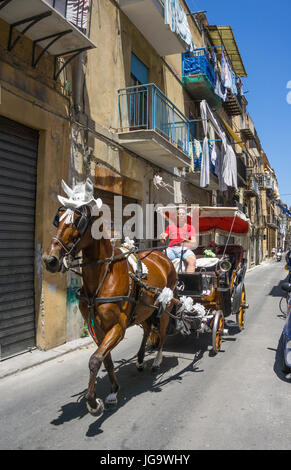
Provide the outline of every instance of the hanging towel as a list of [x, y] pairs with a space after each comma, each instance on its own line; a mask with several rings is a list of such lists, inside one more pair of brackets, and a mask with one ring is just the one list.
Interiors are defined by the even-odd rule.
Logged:
[[195, 139], [194, 141], [195, 153], [195, 158], [199, 159], [202, 152], [202, 147], [200, 141]]
[[79, 28], [86, 31], [89, 14], [89, 0], [68, 0], [67, 3], [66, 18], [72, 23]]
[[218, 148], [215, 142], [214, 142], [212, 146], [211, 155], [211, 161], [214, 166], [215, 167], [218, 154], [219, 149]]
[[231, 70], [229, 66], [223, 51], [222, 49], [221, 68], [221, 80], [224, 87], [229, 89], [232, 90], [232, 79]]
[[203, 125], [204, 136], [203, 143], [202, 157], [201, 164], [200, 183], [200, 187], [205, 188], [209, 186], [210, 181], [209, 156], [208, 133], [207, 109], [207, 104], [205, 100], [202, 100], [200, 106], [201, 110], [201, 114]]
[[188, 46], [189, 50], [192, 51], [196, 48], [193, 42], [186, 14], [183, 8], [178, 0], [165, 0], [164, 4], [165, 18], [165, 24], [168, 24], [172, 32], [176, 33]]
[[[205, 185], [209, 179], [209, 156], [207, 132], [207, 119], [210, 121], [217, 134], [218, 134], [222, 141], [222, 145], [221, 152], [219, 152], [216, 160], [215, 171], [219, 180], [220, 191], [225, 191], [228, 186], [237, 188], [237, 164], [236, 155], [232, 147], [227, 139], [226, 135], [221, 125], [204, 99], [201, 103], [201, 115], [203, 122], [204, 136], [205, 134], [203, 145], [203, 154], [202, 159], [203, 165], [201, 164], [201, 184]], [[203, 176], [202, 174], [203, 169]]]
[[194, 157], [193, 146], [193, 142], [190, 142], [189, 147], [189, 152], [191, 164], [190, 167], [190, 171], [193, 172], [194, 172]]
[[237, 163], [236, 154], [235, 154], [233, 149], [229, 142], [227, 142], [227, 145], [225, 157], [223, 163], [223, 170], [222, 174], [223, 178], [225, 184], [230, 187], [234, 187], [236, 189], [238, 188], [237, 183]]

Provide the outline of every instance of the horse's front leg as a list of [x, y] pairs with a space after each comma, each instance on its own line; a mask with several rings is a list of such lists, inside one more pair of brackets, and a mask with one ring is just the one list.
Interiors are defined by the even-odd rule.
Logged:
[[[97, 416], [101, 416], [104, 410], [104, 405], [102, 400], [96, 397], [96, 387], [95, 383], [97, 375], [100, 369], [102, 363], [106, 358], [106, 357], [111, 351], [123, 338], [125, 333], [125, 329], [119, 324], [116, 324], [105, 336], [103, 340], [95, 353], [91, 357], [89, 361], [89, 366], [90, 376], [87, 394], [86, 397], [88, 410], [92, 415]], [[110, 362], [108, 359], [107, 364]]]

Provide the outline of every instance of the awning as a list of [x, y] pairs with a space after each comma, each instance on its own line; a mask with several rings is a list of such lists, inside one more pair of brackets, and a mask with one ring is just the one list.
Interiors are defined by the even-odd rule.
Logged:
[[247, 234], [249, 230], [249, 221], [245, 215], [240, 211], [236, 208], [228, 207], [200, 207], [199, 226], [199, 232], [204, 233], [214, 229], [241, 235], [243, 234]]
[[[245, 214], [235, 207], [201, 207], [197, 206], [192, 209], [193, 213], [189, 214], [190, 205], [188, 208], [188, 214], [187, 223], [195, 227], [197, 233], [204, 234], [216, 230], [225, 233], [231, 233], [239, 235], [244, 235], [248, 234], [250, 226], [250, 220], [245, 215]], [[176, 223], [177, 219], [177, 209], [180, 207], [173, 205], [172, 209], [166, 208], [159, 208], [158, 211], [162, 216], [164, 216], [169, 223]], [[198, 218], [198, 211], [199, 213], [199, 222], [195, 219]]]
[[226, 52], [232, 65], [233, 70], [237, 76], [242, 77], [248, 77], [237, 45], [231, 26], [226, 26], [208, 25], [207, 28], [212, 42], [214, 47], [224, 46]]

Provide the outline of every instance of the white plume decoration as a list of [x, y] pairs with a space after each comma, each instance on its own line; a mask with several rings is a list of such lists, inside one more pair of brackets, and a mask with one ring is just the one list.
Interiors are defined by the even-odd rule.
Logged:
[[170, 288], [165, 287], [160, 294], [157, 299], [157, 303], [161, 303], [162, 304], [164, 309], [170, 304], [173, 298], [174, 297], [173, 292]]
[[127, 235], [127, 237], [125, 237], [125, 240], [123, 244], [121, 245], [124, 246], [126, 248], [128, 248], [130, 250], [135, 247], [135, 243], [134, 240], [130, 239]]
[[81, 207], [85, 205], [89, 206], [93, 209], [100, 209], [102, 205], [102, 201], [100, 198], [96, 199], [94, 197], [94, 187], [92, 181], [88, 177], [84, 184], [78, 184], [71, 189], [62, 179], [62, 188], [68, 197], [66, 198], [58, 195], [58, 199], [62, 205], [68, 209], [74, 210]]

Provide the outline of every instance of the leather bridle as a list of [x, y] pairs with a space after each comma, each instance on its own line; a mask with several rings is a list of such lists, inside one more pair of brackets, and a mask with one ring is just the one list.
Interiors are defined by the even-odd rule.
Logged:
[[[73, 246], [69, 246], [57, 235], [52, 237], [66, 253], [66, 257], [70, 255], [74, 257], [76, 247], [89, 226], [91, 218], [92, 217], [88, 218], [87, 211], [85, 205], [79, 209], [74, 209], [74, 214], [77, 213], [78, 215], [77, 219], [73, 223], [78, 231], [79, 235], [76, 241], [71, 245]], [[60, 207], [57, 212], [53, 220], [53, 225], [58, 228], [59, 222], [59, 212], [68, 210], [64, 207]]]

